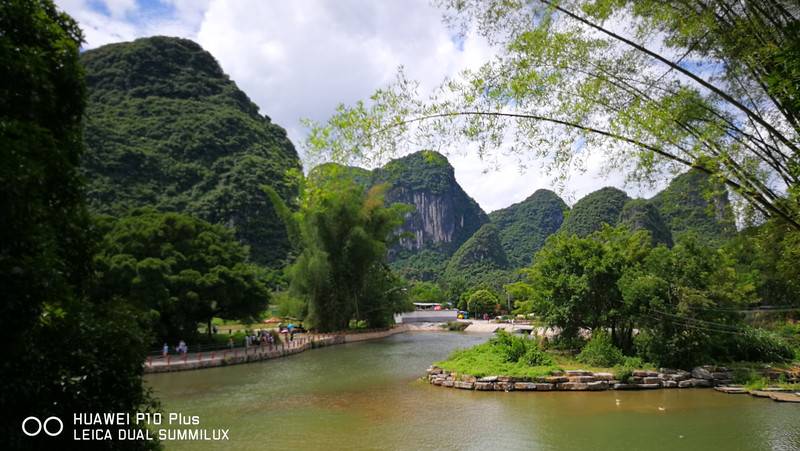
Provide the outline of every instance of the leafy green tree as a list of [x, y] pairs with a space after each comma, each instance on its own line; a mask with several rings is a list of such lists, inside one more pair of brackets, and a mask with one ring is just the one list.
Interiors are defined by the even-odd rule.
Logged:
[[[0, 408], [8, 417], [0, 426], [3, 449], [49, 449], [74, 446], [69, 419], [76, 412], [136, 412], [156, 408], [142, 384], [142, 364], [148, 344], [145, 325], [135, 310], [122, 299], [86, 297], [92, 282], [91, 258], [93, 247], [77, 164], [83, 151], [82, 127], [85, 87], [78, 57], [82, 34], [74, 20], [58, 10], [50, 0], [10, 0], [0, 2], [0, 177], [3, 187], [0, 199], [0, 280], [4, 296], [0, 308], [0, 336], [4, 351], [0, 372], [3, 388], [0, 392]], [[42, 418], [57, 416], [64, 420], [65, 430], [56, 438], [42, 434], [35, 438], [23, 435], [20, 426], [27, 415]], [[153, 443], [113, 441], [93, 443], [97, 449], [139, 449], [152, 447]]]
[[495, 312], [499, 303], [497, 296], [487, 289], [478, 289], [465, 297], [465, 301], [462, 305], [462, 309], [471, 313], [474, 317], [486, 313], [491, 314]]
[[368, 190], [351, 178], [343, 177], [310, 177], [302, 189], [299, 212], [291, 213], [276, 192], [267, 186], [263, 188], [287, 225], [290, 237], [294, 237], [300, 253], [288, 270], [293, 295], [307, 302], [307, 314], [304, 320], [308, 325], [321, 331], [346, 330], [351, 320], [366, 321], [372, 328], [391, 324], [394, 313], [408, 308], [403, 281], [392, 274], [386, 263], [388, 249], [396, 238], [394, 234], [409, 208], [401, 204], [384, 206], [385, 185], [374, 186]]
[[415, 282], [411, 285], [411, 289], [409, 291], [409, 297], [412, 302], [431, 303], [443, 303], [447, 301], [444, 291], [436, 284], [432, 282], [420, 281], [422, 282]]
[[798, 117], [800, 42], [797, 5], [787, 0], [742, 1], [580, 0], [509, 1], [505, 0], [442, 0], [450, 23], [460, 30], [475, 29], [498, 47], [498, 55], [479, 68], [445, 81], [427, 97], [420, 97], [417, 84], [400, 73], [395, 83], [376, 92], [368, 101], [340, 107], [327, 124], [313, 126], [307, 142], [309, 150], [339, 159], [393, 152], [415, 146], [457, 145], [476, 142], [482, 156], [502, 147], [510, 137], [513, 151], [534, 153], [564, 178], [575, 165], [582, 166], [590, 154], [601, 154], [607, 168], [624, 168], [632, 179], [646, 181], [659, 174], [693, 168], [709, 175], [742, 196], [757, 214], [784, 219], [793, 228], [800, 229], [799, 185], [800, 129]]
[[179, 213], [164, 213], [143, 209], [127, 217], [114, 221], [105, 235], [95, 260], [98, 282], [95, 292], [96, 296], [123, 297], [143, 309], [154, 312], [158, 318], [157, 336], [159, 340], [188, 338], [196, 335], [198, 322], [206, 323], [210, 334], [212, 317], [252, 320], [267, 307], [270, 296], [263, 282], [264, 270], [248, 262], [248, 248], [239, 243], [230, 229]]
[[756, 227], [747, 228], [726, 243], [725, 248], [737, 262], [739, 271], [751, 273], [759, 296], [763, 303], [770, 305], [793, 307], [800, 307], [800, 268], [797, 263], [800, 259], [800, 233], [780, 220], [773, 220]]
[[640, 267], [630, 269], [620, 279], [618, 285], [631, 317], [635, 319], [640, 334], [637, 338], [637, 348], [644, 359], [668, 366], [689, 366], [716, 359], [725, 360], [735, 358], [731, 350], [739, 333], [744, 331], [738, 311], [757, 299], [751, 279], [735, 270], [733, 260], [724, 251], [711, 248], [691, 235], [684, 235], [672, 249], [657, 247], [645, 258]]
[[611, 328], [614, 344], [623, 349], [631, 349], [634, 323], [619, 291], [618, 282], [627, 269], [640, 263], [651, 251], [651, 237], [646, 231], [630, 232], [625, 226], [614, 228], [605, 225], [601, 230], [583, 238], [573, 235], [557, 234], [550, 237], [535, 258], [533, 266], [526, 270], [531, 296], [530, 301], [519, 303], [524, 307], [529, 306], [531, 311], [548, 323], [562, 329], [562, 335], [566, 338], [576, 337], [581, 329], [595, 330], [603, 328]]

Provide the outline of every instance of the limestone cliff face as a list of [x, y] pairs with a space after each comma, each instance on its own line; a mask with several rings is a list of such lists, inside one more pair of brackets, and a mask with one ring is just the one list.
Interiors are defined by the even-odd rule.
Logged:
[[438, 193], [423, 191], [410, 190], [404, 187], [399, 187], [389, 191], [387, 200], [392, 203], [406, 203], [414, 206], [415, 210], [408, 214], [406, 221], [402, 227], [402, 232], [406, 232], [400, 243], [402, 248], [409, 251], [414, 251], [432, 247], [452, 250], [458, 246], [475, 231], [474, 227], [484, 223], [482, 212], [473, 209], [461, 210], [459, 206], [465, 203], [462, 197], [463, 191], [456, 184], [454, 192]]
[[386, 204], [401, 203], [410, 205], [414, 208], [407, 216], [399, 231], [401, 238], [399, 243], [389, 251], [389, 260], [394, 269], [407, 278], [418, 280], [435, 280], [440, 277], [452, 254], [476, 232], [481, 226], [489, 221], [488, 217], [474, 200], [467, 195], [456, 181], [453, 168], [444, 156], [436, 152], [422, 151], [392, 161], [372, 171], [330, 164], [320, 166], [311, 171], [310, 176], [348, 176], [367, 186], [387, 183], [391, 186], [386, 195]]
[[449, 256], [489, 219], [475, 201], [466, 194], [456, 181], [453, 169], [445, 157], [435, 152], [426, 151], [415, 153], [393, 161], [374, 171], [373, 183], [390, 183], [391, 187], [387, 194], [387, 201], [391, 203], [404, 203], [412, 205], [414, 209], [407, 217], [401, 229], [404, 234], [399, 246], [392, 254], [393, 258], [425, 249], [434, 249]]

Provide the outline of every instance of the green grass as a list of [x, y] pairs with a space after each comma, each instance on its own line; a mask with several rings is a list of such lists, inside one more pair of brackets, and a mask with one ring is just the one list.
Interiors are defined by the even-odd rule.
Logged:
[[536, 377], [549, 375], [560, 368], [556, 366], [529, 366], [522, 362], [508, 362], [503, 354], [499, 352], [492, 343], [483, 343], [472, 348], [456, 351], [446, 360], [436, 363], [436, 365], [448, 371], [480, 377], [495, 375], [522, 377]]
[[[550, 375], [554, 372], [565, 370], [582, 370], [598, 372], [622, 373], [624, 369], [629, 373], [635, 369], [653, 369], [653, 364], [642, 363], [640, 359], [625, 358], [625, 364], [612, 367], [595, 366], [580, 362], [573, 355], [563, 352], [541, 350], [538, 343], [534, 340], [501, 332], [496, 336], [487, 342], [467, 349], [456, 351], [446, 360], [434, 364], [448, 371], [480, 377], [491, 376], [538, 377]], [[541, 364], [529, 364], [532, 362], [541, 362]]]
[[767, 387], [777, 387], [781, 388], [795, 391], [800, 392], [800, 383], [789, 383], [778, 381], [770, 380], [766, 378], [760, 377], [749, 381], [745, 386], [749, 390], [761, 390]]

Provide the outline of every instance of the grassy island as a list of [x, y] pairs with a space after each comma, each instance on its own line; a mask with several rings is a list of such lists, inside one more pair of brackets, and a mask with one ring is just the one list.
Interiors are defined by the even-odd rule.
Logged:
[[557, 364], [554, 357], [538, 348], [536, 341], [513, 335], [500, 331], [497, 336], [486, 342], [470, 348], [456, 351], [446, 360], [436, 363], [436, 366], [452, 372], [480, 377], [491, 375], [503, 375], [521, 377], [534, 377], [550, 375], [554, 371], [561, 369]]
[[655, 367], [651, 364], [645, 363], [641, 359], [610, 354], [602, 345], [609, 340], [604, 336], [592, 341], [589, 349], [601, 349], [592, 354], [585, 352], [574, 356], [564, 353], [545, 350], [538, 340], [510, 334], [499, 330], [497, 335], [488, 341], [470, 348], [456, 351], [446, 360], [434, 364], [447, 371], [479, 377], [494, 375], [518, 377], [537, 377], [546, 376], [566, 370], [581, 369], [596, 372], [609, 372], [622, 377], [633, 369], [651, 369]]

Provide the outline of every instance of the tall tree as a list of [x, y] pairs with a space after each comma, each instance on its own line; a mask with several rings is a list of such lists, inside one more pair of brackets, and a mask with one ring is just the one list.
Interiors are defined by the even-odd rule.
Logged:
[[307, 146], [332, 158], [371, 157], [419, 143], [426, 147], [448, 146], [465, 140], [478, 143], [481, 155], [499, 148], [512, 136], [511, 151], [534, 152], [563, 176], [593, 153], [602, 153], [608, 166], [626, 169], [633, 180], [648, 180], [665, 171], [675, 172], [690, 167], [709, 174], [744, 197], [755, 216], [777, 217], [800, 230], [800, 129], [797, 118], [800, 80], [800, 7], [790, 0], [633, 1], [629, 0], [442, 0], [454, 25], [476, 30], [497, 46], [498, 56], [480, 67], [447, 80], [427, 98], [417, 94], [418, 84], [405, 78], [401, 71], [395, 84], [377, 91], [368, 102], [340, 108], [327, 124], [312, 127]]
[[367, 190], [351, 178], [343, 177], [310, 177], [303, 188], [298, 212], [291, 214], [273, 188], [263, 187], [287, 224], [288, 234], [296, 240], [300, 253], [288, 270], [293, 294], [307, 302], [307, 315], [305, 320], [309, 326], [324, 331], [342, 330], [347, 328], [351, 320], [366, 321], [372, 328], [391, 324], [393, 313], [404, 308], [403, 282], [392, 274], [386, 263], [388, 248], [396, 238], [395, 233], [409, 207], [402, 204], [384, 206], [384, 194], [388, 185], [377, 185]]
[[629, 310], [623, 301], [618, 284], [619, 280], [628, 269], [641, 263], [652, 249], [651, 238], [647, 231], [641, 230], [631, 233], [625, 225], [615, 228], [605, 225], [602, 229], [582, 238], [577, 236], [560, 233], [550, 237], [543, 248], [537, 253], [532, 266], [526, 270], [528, 290], [521, 290], [525, 284], [518, 284], [513, 290], [530, 295], [530, 300], [519, 303], [525, 313], [534, 312], [550, 324], [561, 328], [564, 337], [576, 337], [581, 329], [595, 330], [609, 328], [615, 345], [630, 350], [634, 323]]
[[[71, 419], [74, 412], [134, 412], [154, 407], [142, 384], [142, 364], [148, 340], [143, 323], [127, 303], [115, 298], [90, 299], [86, 296], [92, 282], [90, 222], [85, 209], [77, 166], [83, 149], [82, 122], [85, 89], [77, 52], [83, 35], [74, 20], [60, 11], [48, 0], [11, 0], [0, 2], [0, 178], [3, 188], [0, 199], [0, 284], [4, 293], [0, 308], [0, 336], [4, 351], [0, 372], [3, 388], [0, 392], [0, 409], [10, 417], [0, 425], [4, 449], [52, 449], [72, 441]], [[57, 415], [66, 425], [57, 438], [41, 434], [35, 438], [23, 435], [20, 424], [27, 415], [43, 419]], [[119, 449], [148, 447], [148, 442], [94, 442], [97, 448]]]

